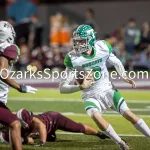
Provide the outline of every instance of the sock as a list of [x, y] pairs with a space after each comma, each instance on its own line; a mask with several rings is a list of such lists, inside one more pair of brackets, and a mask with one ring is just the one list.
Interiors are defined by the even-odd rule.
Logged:
[[141, 119], [140, 118], [136, 124], [134, 124], [134, 127], [143, 134], [150, 139], [150, 130], [146, 123]]
[[114, 130], [110, 124], [109, 123], [108, 129], [107, 127], [106, 131], [103, 131], [106, 135], [110, 137], [113, 141], [117, 143], [117, 144], [121, 142], [121, 139], [118, 135]]

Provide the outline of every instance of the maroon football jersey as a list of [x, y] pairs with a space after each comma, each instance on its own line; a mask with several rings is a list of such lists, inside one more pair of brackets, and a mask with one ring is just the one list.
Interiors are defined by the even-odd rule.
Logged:
[[[65, 131], [80, 133], [84, 133], [85, 132], [85, 128], [82, 123], [77, 123], [70, 119], [57, 112], [55, 112], [51, 111], [36, 115], [34, 115], [30, 112], [25, 109], [22, 109], [17, 112], [17, 116], [21, 122], [22, 127], [21, 132], [22, 138], [24, 138], [24, 139], [31, 133], [38, 133], [37, 129], [34, 128], [32, 122], [33, 117], [39, 118], [46, 126], [47, 132], [47, 141], [54, 141], [56, 140], [56, 136], [55, 131], [58, 129]], [[2, 138], [6, 140], [6, 138], [7, 137], [3, 136], [5, 138]], [[8, 134], [7, 135], [8, 137]]]
[[57, 128], [57, 121], [59, 117], [60, 114], [56, 112], [50, 111], [40, 114], [34, 116], [38, 118], [46, 125], [47, 133], [48, 134], [55, 132]]
[[[52, 133], [55, 132], [56, 128], [56, 124], [60, 114], [56, 112], [51, 112], [53, 111], [46, 112], [42, 114], [36, 115], [34, 115], [30, 112], [25, 109], [22, 109], [18, 111], [17, 114], [18, 118], [21, 120], [22, 126], [24, 130], [23, 135], [24, 134], [25, 134], [24, 132], [27, 131], [25, 132], [29, 131], [28, 132], [32, 130], [33, 130], [32, 122], [32, 118], [34, 117], [38, 118], [46, 125], [47, 133], [48, 134], [52, 132]], [[35, 130], [34, 131], [35, 133]]]
[[39, 132], [35, 130], [32, 125], [32, 118], [35, 117], [40, 119], [46, 126], [47, 133], [47, 137], [48, 137], [47, 141], [51, 141], [49, 140], [48, 139], [52, 139], [49, 137], [54, 136], [56, 139], [55, 131], [58, 129], [65, 131], [81, 133], [84, 133], [85, 129], [83, 125], [81, 123], [77, 123], [70, 119], [57, 112], [49, 111], [41, 114], [35, 115], [34, 115], [30, 112], [24, 109], [22, 109], [17, 112], [17, 115], [19, 119], [20, 119], [23, 127], [24, 127], [22, 131], [22, 137], [25, 137], [31, 133], [31, 132], [34, 133]]

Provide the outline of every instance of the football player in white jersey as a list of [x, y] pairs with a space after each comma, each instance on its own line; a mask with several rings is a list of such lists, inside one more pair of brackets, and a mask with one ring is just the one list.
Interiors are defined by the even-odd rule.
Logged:
[[[129, 148], [128, 144], [120, 138], [111, 125], [102, 117], [102, 113], [109, 108], [113, 108], [112, 109], [118, 112], [125, 118], [132, 123], [134, 127], [147, 137], [150, 138], [150, 129], [142, 119], [134, 114], [128, 107], [124, 99], [118, 91], [114, 89], [112, 84], [109, 79], [109, 74], [107, 70], [106, 63], [107, 62], [111, 63], [115, 68], [120, 76], [124, 79], [124, 81], [132, 85], [134, 89], [136, 86], [135, 82], [127, 77], [124, 67], [121, 62], [112, 52], [112, 48], [110, 44], [103, 40], [96, 40], [96, 34], [94, 30], [88, 25], [81, 25], [73, 32], [73, 39], [74, 49], [66, 55], [64, 62], [66, 69], [67, 78], [63, 77], [60, 84], [59, 88], [61, 93], [71, 93], [79, 91], [82, 91], [82, 98], [84, 102], [86, 112], [94, 121], [101, 130], [115, 142], [119, 145], [120, 149], [124, 150], [128, 150]], [[74, 73], [76, 68], [83, 68], [83, 70], [93, 70], [94, 75], [88, 77], [85, 75], [83, 82], [79, 85], [74, 85], [70, 83], [78, 76]], [[94, 76], [94, 82], [92, 81]]]
[[8, 91], [8, 86], [10, 86], [20, 92], [26, 93], [31, 92], [29, 93], [34, 93], [38, 90], [30, 86], [20, 85], [10, 78], [9, 73], [14, 63], [18, 60], [18, 56], [20, 55], [20, 50], [17, 45], [14, 44], [14, 41], [16, 34], [11, 24], [5, 21], [0, 21], [0, 115], [0, 123], [6, 126], [9, 126], [10, 131], [11, 147], [14, 150], [22, 150], [21, 137], [21, 133], [20, 129], [21, 127], [20, 123], [18, 119], [9, 109], [6, 105], [7, 101]]

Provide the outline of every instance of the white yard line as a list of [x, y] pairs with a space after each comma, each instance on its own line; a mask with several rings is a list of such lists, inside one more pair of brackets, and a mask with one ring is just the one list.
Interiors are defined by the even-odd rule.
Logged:
[[131, 134], [118, 134], [121, 136], [128, 137], [126, 136], [131, 137], [146, 137], [143, 135]]
[[[74, 116], [89, 116], [85, 113], [84, 115], [84, 113], [80, 113], [68, 112], [64, 112], [61, 114], [65, 115]], [[108, 116], [113, 117], [122, 117], [119, 113], [115, 112], [115, 113], [110, 112], [109, 111], [107, 115], [106, 113], [101, 116], [107, 116], [110, 117]], [[140, 115], [140, 117], [149, 118], [150, 118], [150, 115]], [[110, 113], [110, 114], [109, 115], [109, 113]]]
[[[118, 113], [114, 114], [103, 114], [103, 116], [107, 116], [116, 117], [123, 117]], [[150, 118], [150, 115], [139, 115], [140, 117], [145, 118]]]
[[150, 100], [124, 100], [128, 103], [140, 103], [144, 104], [142, 103], [147, 104], [148, 103], [149, 105], [150, 101]]
[[[40, 101], [44, 102], [42, 101], [56, 102], [56, 101], [59, 102], [77, 102], [82, 103], [84, 102], [80, 99], [61, 99], [60, 101], [60, 98], [28, 98], [14, 97], [10, 97], [12, 98], [8, 98], [8, 100], [15, 101], [22, 101], [20, 100], [25, 101]], [[138, 99], [138, 101], [134, 100], [128, 100], [125, 102], [130, 103], [137, 103], [135, 104], [139, 103], [139, 104], [143, 103], [150, 104], [150, 101], [143, 100], [139, 101]], [[136, 112], [138, 111], [149, 112], [150, 110], [150, 108], [148, 107], [144, 108], [130, 108], [131, 110]], [[110, 113], [115, 114], [118, 112], [113, 111]], [[109, 113], [111, 112], [107, 112], [105, 113]]]
[[[81, 113], [67, 112], [59, 112], [62, 114], [66, 116], [66, 115], [69, 116], [87, 116], [87, 117], [89, 116], [85, 113]], [[103, 114], [103, 116], [107, 116], [110, 117], [108, 116], [113, 117], [122, 117], [119, 113], [115, 112], [116, 113], [113, 113], [109, 111], [108, 113], [107, 111], [108, 114], [104, 113], [106, 114]], [[140, 117], [146, 118], [150, 118], [150, 115], [140, 115]], [[40, 114], [44, 112], [42, 112], [32, 112], [35, 114]], [[109, 114], [110, 112], [112, 114]], [[12, 112], [15, 113], [17, 112]]]
[[65, 98], [67, 99], [63, 98], [34, 98], [36, 97], [32, 98], [28, 98], [16, 97], [12, 97], [8, 98], [8, 100], [15, 101], [22, 101], [20, 100], [25, 101], [59, 101], [63, 102], [61, 101], [66, 102], [82, 102], [82, 99], [71, 99]]
[[[61, 101], [66, 102], [82, 102], [82, 99], [76, 98], [78, 99], [66, 98], [67, 99], [63, 98], [42, 98], [36, 97], [32, 98], [28, 97], [30, 98], [15, 97], [9, 97], [8, 100], [15, 101], [22, 101], [20, 100], [25, 101], [23, 100], [28, 101], [59, 101], [63, 102]], [[150, 100], [126, 100], [127, 103], [149, 103], [150, 105]]]
[[130, 108], [132, 112], [133, 111], [138, 111], [149, 112], [150, 110], [149, 108], [143, 108], [145, 109], [141, 108]]
[[[79, 133], [65, 132], [57, 132], [57, 134], [63, 134], [67, 135], [65, 134], [70, 135], [85, 135], [83, 133]], [[129, 136], [134, 137], [144, 137], [144, 135], [130, 134], [119, 134], [119, 136], [121, 136], [128, 137], [126, 136], [131, 137]]]

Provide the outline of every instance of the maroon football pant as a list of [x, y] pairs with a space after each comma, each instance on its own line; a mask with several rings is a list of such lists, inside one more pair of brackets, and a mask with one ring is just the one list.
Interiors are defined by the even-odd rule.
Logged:
[[51, 142], [56, 140], [56, 137], [55, 130], [57, 130], [57, 129], [65, 131], [79, 133], [83, 133], [85, 132], [85, 128], [84, 127], [81, 123], [77, 123], [74, 121], [64, 116], [59, 113], [55, 112], [52, 113], [55, 114], [56, 119], [57, 117], [56, 121], [57, 119], [56, 123], [56, 127], [54, 131], [53, 131], [49, 134], [47, 136], [47, 141]]
[[78, 123], [60, 114], [59, 115], [57, 122], [57, 127], [56, 128], [60, 130], [72, 132], [80, 133], [84, 133], [85, 131], [85, 130], [84, 126], [80, 123]]
[[12, 113], [9, 109], [8, 107], [7, 109], [7, 107], [4, 103], [0, 102], [0, 123], [6, 126], [10, 126], [11, 123], [17, 120], [18, 120], [16, 115]]

